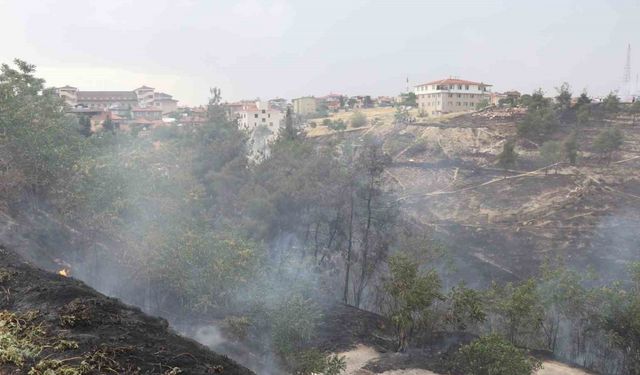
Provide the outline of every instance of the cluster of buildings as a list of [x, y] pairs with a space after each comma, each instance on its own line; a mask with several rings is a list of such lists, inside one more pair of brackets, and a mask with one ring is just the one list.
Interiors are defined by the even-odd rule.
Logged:
[[153, 125], [162, 123], [164, 115], [175, 112], [177, 108], [178, 101], [168, 94], [161, 92], [156, 92], [154, 88], [145, 85], [131, 91], [84, 91], [72, 86], [57, 87], [58, 95], [63, 98], [73, 113], [89, 116], [94, 123], [104, 121], [108, 119], [113, 122], [116, 127], [135, 124], [146, 125]]
[[[130, 91], [85, 91], [69, 86], [57, 88], [58, 94], [63, 98], [73, 113], [89, 116], [96, 125], [108, 120], [114, 123], [115, 127], [134, 125], [153, 126], [163, 124], [174, 124], [180, 126], [200, 125], [206, 122], [206, 109], [202, 107], [178, 107], [178, 101], [168, 94], [156, 91], [153, 87], [143, 86]], [[325, 96], [307, 96], [291, 99], [278, 98], [267, 101], [255, 100], [226, 103], [228, 117], [236, 121], [239, 128], [250, 136], [251, 148], [250, 152], [256, 159], [268, 155], [268, 144], [276, 138], [284, 125], [286, 113], [291, 113], [298, 123], [308, 119], [327, 116], [333, 112], [375, 107], [389, 107], [399, 105], [407, 105], [407, 94], [398, 97], [386, 96], [373, 97], [368, 95], [352, 96], [331, 93]], [[490, 84], [453, 78], [448, 78], [418, 85], [414, 87], [415, 104], [421, 113], [432, 116], [455, 112], [474, 110], [478, 104], [485, 101], [494, 105], [509, 97], [508, 93], [502, 94], [492, 93]]]

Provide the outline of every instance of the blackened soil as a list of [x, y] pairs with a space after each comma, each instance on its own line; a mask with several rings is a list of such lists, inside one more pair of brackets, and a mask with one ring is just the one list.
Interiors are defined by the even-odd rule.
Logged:
[[42, 360], [62, 360], [65, 365], [80, 368], [84, 360], [83, 373], [156, 374], [253, 374], [247, 369], [242, 367], [225, 356], [214, 353], [196, 342], [173, 333], [165, 320], [148, 316], [135, 307], [128, 306], [117, 300], [100, 294], [80, 281], [44, 271], [29, 264], [9, 250], [0, 247], [0, 311], [7, 311], [17, 314], [35, 314], [36, 318], [28, 324], [40, 325], [44, 329], [45, 337], [38, 340], [54, 345], [62, 340], [77, 343], [78, 348], [60, 351], [46, 345], [42, 352], [19, 367], [9, 363], [0, 364], [0, 374], [24, 374]]

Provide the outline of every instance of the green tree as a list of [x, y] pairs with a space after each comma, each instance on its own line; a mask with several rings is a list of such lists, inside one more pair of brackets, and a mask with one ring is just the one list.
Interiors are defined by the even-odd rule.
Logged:
[[491, 335], [482, 337], [460, 348], [453, 358], [453, 368], [458, 372], [468, 375], [531, 375], [541, 367], [541, 362], [497, 335]]
[[624, 373], [629, 374], [640, 374], [640, 368], [640, 263], [634, 261], [629, 268], [632, 284], [628, 290], [614, 290], [612, 294], [612, 298], [608, 298], [602, 309], [602, 327], [610, 333], [612, 344], [623, 354]]
[[576, 104], [576, 106], [578, 109], [582, 107], [591, 103], [593, 101], [592, 100], [588, 95], [586, 91], [583, 91], [579, 97], [578, 98]]
[[415, 93], [414, 92], [410, 92], [401, 94], [401, 95], [402, 100], [401, 105], [409, 107], [416, 107], [417, 105], [417, 97]]
[[287, 107], [285, 117], [285, 126], [283, 130], [283, 134], [285, 139], [290, 140], [294, 140], [298, 137], [297, 132], [294, 126], [294, 120], [292, 111], [290, 107]]
[[547, 262], [543, 265], [538, 287], [538, 292], [540, 296], [541, 302], [544, 307], [545, 316], [542, 326], [546, 347], [553, 352], [557, 351], [559, 339], [563, 341], [565, 346], [570, 345], [571, 338], [577, 337], [575, 345], [579, 347], [580, 337], [584, 335], [587, 306], [590, 301], [587, 289], [583, 285], [586, 279], [583, 274], [567, 268], [561, 261]]
[[558, 167], [558, 163], [562, 162], [565, 158], [563, 147], [563, 143], [559, 141], [546, 141], [541, 147], [539, 151], [541, 157], [546, 165], [550, 165], [555, 164], [555, 173], [557, 174]]
[[550, 107], [550, 100], [544, 97], [544, 93], [541, 89], [537, 89], [539, 90], [534, 91], [531, 95], [527, 94], [520, 96], [520, 105], [527, 107], [528, 111], [539, 110], [544, 109]]
[[115, 131], [115, 127], [110, 114], [108, 113], [105, 119], [102, 124], [103, 129], [108, 132], [113, 132]]
[[575, 165], [577, 161], [578, 154], [579, 148], [577, 138], [577, 132], [573, 130], [563, 143], [563, 154], [566, 159], [571, 165]]
[[363, 113], [359, 111], [355, 111], [352, 115], [350, 120], [351, 126], [352, 127], [356, 128], [366, 126], [368, 121], [366, 115]]
[[572, 95], [570, 86], [566, 81], [559, 87], [555, 87], [558, 94], [555, 98], [557, 105], [559, 109], [568, 109], [571, 107], [571, 103]]
[[593, 143], [593, 147], [594, 151], [598, 153], [606, 160], [607, 164], [609, 164], [612, 158], [613, 153], [619, 150], [622, 145], [624, 141], [624, 137], [621, 131], [617, 128], [608, 128], [603, 130], [598, 134]]
[[300, 352], [304, 345], [308, 343], [314, 335], [321, 318], [320, 308], [316, 303], [309, 299], [298, 295], [293, 295], [283, 300], [272, 312], [270, 319], [272, 326], [272, 338], [276, 351], [282, 355], [287, 355]]
[[632, 124], [636, 126], [637, 121], [640, 116], [640, 98], [637, 98], [630, 107], [629, 110], [632, 115]]
[[397, 125], [405, 124], [409, 123], [411, 117], [409, 112], [406, 106], [397, 106], [394, 115], [394, 123]]
[[91, 122], [89, 117], [87, 116], [80, 116], [79, 118], [80, 132], [83, 136], [88, 137], [90, 137], [93, 133], [91, 127]]
[[537, 338], [542, 324], [544, 311], [540, 301], [535, 280], [531, 279], [519, 285], [515, 286], [509, 283], [504, 286], [499, 286], [494, 284], [488, 294], [488, 305], [498, 317], [498, 326], [493, 328], [497, 328], [499, 332], [503, 332], [504, 336], [515, 345], [519, 345], [525, 342], [527, 338], [533, 339]]
[[587, 105], [582, 105], [578, 107], [578, 108], [576, 116], [577, 116], [577, 124], [582, 127], [587, 126], [589, 123], [591, 119], [591, 110], [589, 106]]
[[504, 143], [502, 152], [497, 155], [497, 164], [502, 168], [506, 171], [510, 168], [514, 167], [517, 161], [518, 154], [515, 150], [515, 141], [509, 140]]
[[558, 120], [554, 111], [545, 106], [541, 108], [530, 108], [524, 118], [517, 125], [517, 132], [518, 136], [538, 141], [547, 139], [558, 128], [559, 124]]
[[449, 295], [450, 304], [446, 319], [448, 323], [458, 330], [465, 330], [472, 325], [484, 322], [486, 318], [484, 303], [481, 293], [473, 289], [467, 288], [464, 283], [461, 283], [452, 289]]
[[14, 68], [4, 63], [0, 68], [0, 166], [5, 177], [11, 176], [11, 189], [5, 189], [4, 184], [0, 184], [0, 194], [17, 194], [14, 198], [14, 203], [18, 195], [30, 199], [32, 204], [37, 205], [47, 194], [55, 192], [64, 192], [61, 186], [67, 183], [75, 172], [74, 168], [87, 146], [86, 139], [78, 131], [74, 117], [66, 115], [64, 102], [53, 89], [46, 89], [44, 80], [35, 76], [35, 66], [17, 59]]
[[488, 99], [482, 99], [481, 101], [476, 104], [475, 108], [476, 110], [480, 110], [490, 106], [490, 103]]
[[389, 258], [389, 266], [390, 272], [389, 279], [384, 283], [384, 288], [390, 297], [390, 302], [388, 316], [395, 325], [398, 341], [398, 351], [406, 350], [414, 331], [432, 317], [431, 306], [437, 300], [444, 300], [444, 296], [440, 293], [441, 283], [437, 273], [433, 270], [426, 273], [420, 272], [417, 264], [401, 254]]
[[608, 95], [602, 102], [605, 112], [609, 114], [614, 115], [618, 113], [620, 109], [620, 100], [616, 93], [612, 92], [608, 94]]

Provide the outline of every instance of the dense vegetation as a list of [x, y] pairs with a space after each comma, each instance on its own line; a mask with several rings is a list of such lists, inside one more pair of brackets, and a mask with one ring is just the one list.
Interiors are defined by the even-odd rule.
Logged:
[[[73, 248], [42, 256], [63, 258], [76, 267], [71, 271], [91, 284], [174, 321], [193, 318], [223, 318], [228, 330], [244, 341], [251, 334], [262, 349], [269, 348], [283, 365], [302, 374], [318, 373], [337, 374], [344, 365], [341, 359], [310, 347], [322, 316], [320, 306], [338, 301], [386, 315], [395, 326], [398, 351], [408, 350], [414, 341], [438, 330], [468, 330], [481, 338], [455, 352], [452, 370], [467, 374], [528, 374], [540, 364], [528, 356], [526, 349], [545, 349], [562, 358], [612, 374], [636, 374], [640, 372], [640, 266], [634, 265], [626, 282], [606, 285], [561, 265], [557, 259], [534, 279], [475, 290], [462, 284], [444, 291], [438, 269], [447, 252], [428, 233], [401, 214], [393, 193], [384, 184], [384, 170], [390, 162], [380, 139], [366, 138], [356, 142], [347, 138], [321, 143], [311, 142], [290, 125], [285, 128], [264, 161], [256, 165], [246, 158], [246, 137], [226, 115], [218, 89], [213, 91], [208, 107], [208, 124], [194, 128], [165, 128], [134, 133], [107, 130], [91, 134], [84, 120], [66, 114], [61, 99], [34, 75], [34, 67], [18, 60], [15, 67], [3, 64], [0, 76], [0, 165], [2, 172], [0, 195], [3, 210], [12, 215], [46, 212], [59, 219], [57, 231], [70, 227], [84, 239]], [[521, 138], [540, 143], [544, 163], [576, 162], [575, 132], [565, 139], [551, 139], [568, 111], [577, 112], [575, 124], [589, 122], [588, 101], [571, 109], [569, 87], [561, 86], [556, 108], [538, 91], [519, 100], [529, 111], [517, 130]], [[623, 139], [616, 128], [607, 128], [592, 147], [609, 162]], [[513, 167], [517, 159], [515, 140], [506, 142], [497, 162], [505, 169]], [[618, 111], [619, 103], [610, 97], [604, 105], [609, 114]], [[355, 113], [351, 126], [366, 126], [366, 117]]]

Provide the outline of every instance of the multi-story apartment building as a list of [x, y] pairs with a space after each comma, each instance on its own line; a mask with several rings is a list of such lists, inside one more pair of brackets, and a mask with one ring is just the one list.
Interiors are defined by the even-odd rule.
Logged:
[[243, 106], [235, 111], [236, 116], [238, 123], [239, 129], [249, 132], [253, 132], [258, 126], [264, 126], [274, 133], [277, 133], [285, 116], [282, 111], [273, 108], [266, 102], [257, 101], [252, 103], [244, 103]]
[[147, 108], [155, 108], [161, 110], [163, 114], [172, 112], [177, 109], [177, 100], [173, 99], [171, 95], [160, 92], [155, 92], [154, 88], [143, 86], [132, 91], [82, 91], [74, 87], [66, 86], [57, 89], [58, 93], [66, 102], [70, 106], [74, 108], [79, 107], [93, 109], [101, 109], [106, 110], [112, 107]]
[[437, 115], [449, 113], [474, 110], [477, 104], [484, 100], [490, 101], [490, 90], [491, 85], [480, 82], [469, 81], [453, 78], [446, 79], [430, 82], [416, 86], [414, 91], [417, 98], [418, 109], [430, 115]]
[[269, 146], [279, 135], [280, 129], [284, 122], [284, 113], [278, 109], [271, 107], [268, 102], [257, 101], [252, 103], [244, 102], [231, 105], [232, 115], [237, 119], [238, 127], [249, 135], [249, 147], [248, 151], [250, 159], [259, 162], [269, 155], [270, 151]]
[[317, 112], [317, 102], [315, 97], [303, 97], [297, 98], [292, 100], [293, 110], [295, 114], [303, 116], [313, 114]]

